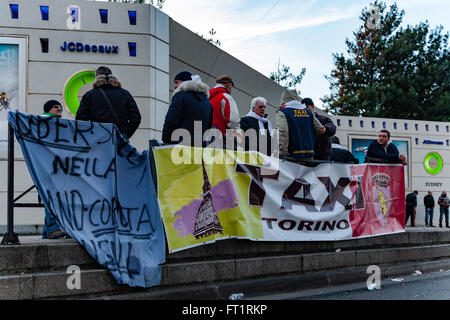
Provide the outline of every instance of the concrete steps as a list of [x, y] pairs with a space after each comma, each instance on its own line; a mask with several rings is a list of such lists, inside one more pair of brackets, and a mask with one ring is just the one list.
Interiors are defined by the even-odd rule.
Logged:
[[[21, 241], [22, 245], [16, 246], [0, 246], [0, 299], [198, 299], [226, 299], [231, 293], [244, 292], [247, 296], [281, 292], [298, 288], [314, 288], [357, 281], [367, 281], [367, 266], [375, 264], [381, 267], [383, 277], [392, 274], [417, 271], [450, 269], [450, 231], [429, 231], [425, 229], [378, 237], [332, 242], [259, 242], [231, 239], [167, 255], [167, 261], [162, 267], [162, 280], [159, 286], [151, 288], [131, 288], [125, 285], [118, 285], [108, 271], [91, 258], [84, 249], [76, 241], [69, 239], [59, 240]], [[78, 265], [81, 270], [81, 289], [68, 290], [67, 281], [71, 274], [66, 273], [69, 265]]]

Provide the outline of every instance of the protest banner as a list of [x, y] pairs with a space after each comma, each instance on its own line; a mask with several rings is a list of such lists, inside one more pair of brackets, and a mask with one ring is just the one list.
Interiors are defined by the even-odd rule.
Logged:
[[120, 134], [115, 125], [72, 120], [26, 114], [16, 111], [10, 111], [7, 119], [14, 129], [16, 137], [22, 149], [28, 169], [46, 208], [51, 211], [59, 225], [74, 239], [83, 245], [89, 254], [110, 271], [117, 283], [132, 286], [146, 287], [158, 285], [161, 279], [160, 264], [165, 263], [165, 251], [164, 232], [150, 169], [148, 150], [140, 153]]
[[400, 232], [404, 232], [405, 208], [404, 196], [405, 192], [403, 167], [399, 165], [356, 165], [332, 163], [323, 163], [314, 168], [271, 158], [267, 161], [263, 155], [253, 162], [246, 162], [245, 152], [206, 148], [202, 149], [178, 145], [154, 148], [158, 185], [158, 197], [170, 253], [227, 238], [242, 238], [265, 241], [333, 241]]

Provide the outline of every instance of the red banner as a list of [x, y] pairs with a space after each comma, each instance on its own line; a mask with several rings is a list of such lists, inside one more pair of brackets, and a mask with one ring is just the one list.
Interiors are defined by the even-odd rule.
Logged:
[[356, 184], [352, 186], [354, 193], [355, 204], [354, 209], [350, 213], [350, 221], [353, 232], [353, 237], [359, 237], [403, 231], [405, 226], [405, 194], [404, 171], [403, 166], [399, 165], [358, 165], [352, 166], [351, 171], [352, 175], [360, 185], [360, 189]]

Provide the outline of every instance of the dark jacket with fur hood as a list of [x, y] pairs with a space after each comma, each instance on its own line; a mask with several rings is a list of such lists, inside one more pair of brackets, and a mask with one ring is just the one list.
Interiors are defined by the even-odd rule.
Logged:
[[[208, 99], [209, 95], [209, 87], [204, 83], [190, 80], [182, 82], [175, 90], [173, 97], [165, 118], [162, 134], [162, 139], [165, 144], [173, 144], [180, 143], [184, 145], [190, 145], [194, 146], [194, 121], [201, 121], [201, 133], [198, 129], [199, 141], [203, 141], [203, 136], [206, 130], [210, 129], [212, 125], [212, 105]], [[184, 139], [172, 140], [172, 133], [177, 129], [185, 129], [190, 135], [191, 141], [181, 141]]]
[[[135, 133], [141, 121], [141, 115], [135, 101], [130, 92], [122, 88], [120, 82], [115, 78], [111, 77], [108, 83], [103, 79], [96, 79], [93, 83], [93, 89], [89, 91], [83, 96], [78, 110], [76, 116], [76, 120], [81, 120], [106, 123], [115, 123], [121, 132], [129, 138]], [[117, 115], [119, 123], [115, 122], [113, 114], [104, 97], [98, 88], [102, 88], [108, 97]]]

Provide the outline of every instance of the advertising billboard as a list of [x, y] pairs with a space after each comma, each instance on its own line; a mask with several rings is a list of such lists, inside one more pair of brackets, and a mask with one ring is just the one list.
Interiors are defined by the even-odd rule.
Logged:
[[3, 158], [6, 154], [8, 138], [7, 114], [9, 110], [17, 110], [26, 111], [26, 38], [0, 37], [0, 124], [0, 154]]
[[[359, 161], [359, 163], [364, 163], [364, 162], [369, 144], [375, 139], [373, 138], [362, 138], [350, 137], [350, 144], [351, 148], [350, 150], [353, 154]], [[409, 151], [409, 140], [394, 139], [393, 138], [392, 142], [397, 148], [401, 154], [405, 154], [408, 160], [410, 160]], [[405, 188], [408, 189], [409, 187], [409, 175], [410, 161], [408, 163], [405, 167]]]

